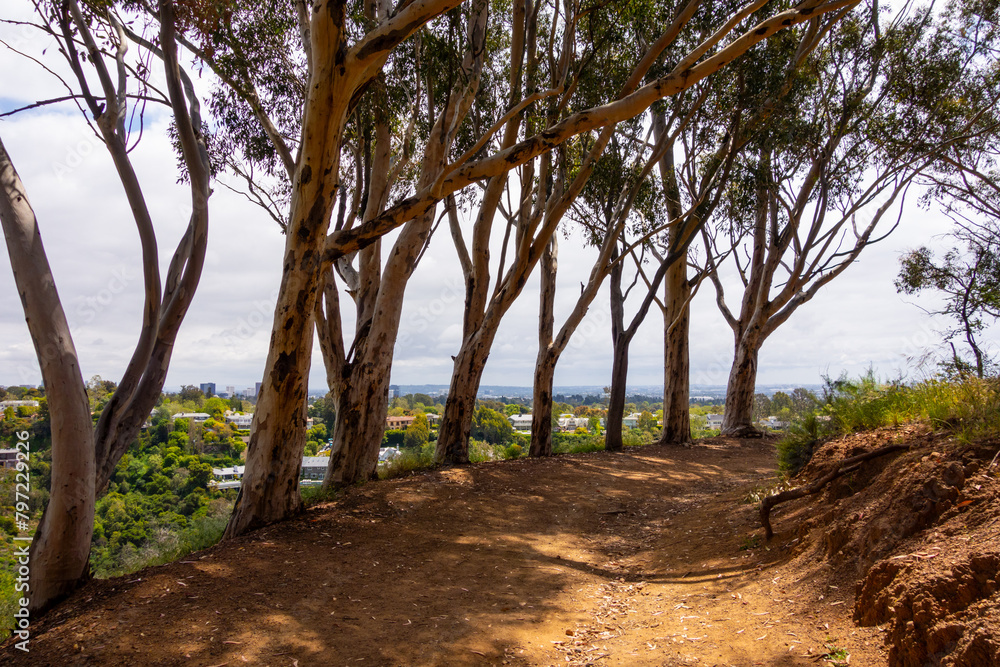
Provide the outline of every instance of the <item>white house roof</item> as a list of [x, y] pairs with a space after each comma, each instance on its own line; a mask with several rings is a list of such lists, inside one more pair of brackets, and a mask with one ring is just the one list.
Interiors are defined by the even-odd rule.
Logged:
[[203, 421], [209, 419], [210, 415], [207, 413], [179, 413], [172, 416], [172, 419], [184, 418], [188, 418], [192, 419], [196, 421]]
[[392, 459], [399, 455], [399, 449], [395, 447], [388, 447], [380, 449], [379, 457], [378, 461], [387, 461]]

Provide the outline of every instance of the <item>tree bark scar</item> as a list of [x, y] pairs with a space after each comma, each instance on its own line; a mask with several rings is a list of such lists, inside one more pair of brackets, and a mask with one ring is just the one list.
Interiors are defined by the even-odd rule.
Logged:
[[305, 164], [301, 172], [299, 181], [301, 185], [306, 185], [311, 181], [312, 177], [312, 172], [311, 165]]
[[768, 32], [768, 28], [766, 27], [762, 27], [755, 31], [756, 36], [757, 35], [763, 35], [767, 33]]
[[290, 352], [292, 353], [283, 352], [279, 355], [274, 365], [275, 371], [275, 375], [279, 383], [284, 383], [287, 377], [291, 374], [296, 371], [297, 355], [297, 351]]
[[316, 264], [315, 260], [316, 256], [316, 252], [310, 248], [303, 252], [303, 254], [299, 262], [299, 270], [306, 271], [310, 271], [316, 269]]
[[307, 216], [300, 225], [296, 236], [303, 241], [307, 240], [312, 234], [314, 230], [319, 229], [325, 218], [325, 198], [321, 195], [317, 195], [311, 207]]
[[336, 26], [340, 27], [343, 26], [345, 17], [345, 5], [344, 0], [333, 0], [328, 3], [328, 11], [330, 18]]

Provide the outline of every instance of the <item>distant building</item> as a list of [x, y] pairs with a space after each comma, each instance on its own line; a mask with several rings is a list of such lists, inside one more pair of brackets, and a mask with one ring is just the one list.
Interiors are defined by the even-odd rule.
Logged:
[[213, 475], [216, 480], [221, 481], [241, 480], [244, 474], [245, 466], [240, 466], [221, 468], [213, 468]]
[[228, 393], [230, 397], [232, 397], [236, 395], [236, 387], [231, 385], [226, 387], [227, 393]]
[[214, 396], [216, 393], [216, 387], [215, 383], [200, 383], [200, 389], [206, 397]]
[[623, 425], [627, 428], [637, 428], [640, 416], [640, 413], [631, 413], [623, 418]]
[[558, 419], [558, 423], [561, 430], [570, 432], [574, 431], [581, 426], [585, 428], [589, 428], [589, 418], [585, 417], [576, 417], [572, 415], [561, 415]]
[[389, 385], [388, 390], [388, 398], [391, 400], [395, 398], [400, 396], [400, 387], [397, 385]]
[[401, 416], [395, 417], [391, 416], [386, 418], [386, 428], [398, 430], [401, 429], [405, 430], [414, 421], [415, 417], [411, 416]]
[[0, 411], [7, 408], [30, 407], [39, 407], [39, 402], [36, 400], [8, 400], [4, 401], [0, 401]]
[[321, 480], [324, 478], [330, 459], [328, 456], [315, 456], [313, 457], [307, 456], [303, 458], [300, 479], [309, 480]]
[[236, 466], [234, 467], [213, 469], [213, 473], [214, 479], [208, 483], [217, 490], [236, 489], [240, 488], [245, 466]]
[[722, 428], [723, 416], [722, 414], [706, 414], [707, 424], [707, 428], [715, 430], [719, 430]]
[[429, 426], [434, 426], [440, 423], [441, 419], [440, 415], [433, 413], [426, 413], [425, 416], [427, 419]]
[[237, 428], [243, 430], [248, 429], [251, 427], [253, 416], [252, 414], [245, 414], [235, 413], [227, 411], [225, 415], [225, 421], [232, 424]]
[[259, 396], [262, 383], [258, 381], [255, 385], [254, 392], [253, 396], [255, 397]]
[[781, 420], [774, 416], [770, 416], [759, 421], [760, 425], [771, 430], [784, 430], [789, 426], [789, 422]]
[[532, 414], [515, 414], [508, 417], [515, 431], [530, 431], [532, 423]]
[[0, 449], [0, 467], [7, 468], [15, 468], [17, 463], [17, 449]]
[[380, 449], [378, 461], [382, 462], [388, 461], [394, 458], [400, 454], [399, 448], [393, 447], [387, 447]]
[[179, 418], [184, 419], [189, 419], [196, 423], [200, 423], [205, 421], [209, 419], [210, 415], [206, 413], [178, 413], [172, 416], [172, 420], [175, 420]]

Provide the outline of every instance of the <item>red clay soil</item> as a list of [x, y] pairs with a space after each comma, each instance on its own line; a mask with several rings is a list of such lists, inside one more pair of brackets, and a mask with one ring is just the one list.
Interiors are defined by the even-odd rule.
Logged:
[[[907, 536], [892, 534], [897, 546], [869, 550], [873, 534], [863, 519], [881, 500], [861, 498], [886, 483], [877, 476], [899, 461], [933, 472], [963, 453], [941, 452], [929, 435], [912, 432], [919, 450], [872, 464], [827, 492], [777, 507], [772, 516], [777, 536], [765, 545], [751, 492], [774, 481], [775, 458], [772, 441], [711, 439], [690, 448], [647, 446], [620, 454], [598, 453], [493, 463], [429, 472], [352, 489], [336, 502], [312, 508], [300, 518], [127, 577], [93, 582], [33, 625], [29, 655], [14, 649], [10, 640], [0, 648], [0, 665], [286, 665], [766, 665], [789, 666], [825, 664], [822, 657], [843, 648], [853, 665], [887, 665], [891, 639], [910, 636], [887, 616], [924, 613], [923, 599], [908, 582], [925, 577], [923, 568], [949, 563], [996, 583], [995, 561], [974, 560], [998, 547], [979, 539], [998, 528], [996, 467], [988, 472], [987, 448], [964, 454], [979, 464], [963, 470], [964, 486], [948, 508], [934, 506]], [[955, 646], [997, 636], [997, 596], [986, 582], [965, 597], [977, 597], [960, 610], [942, 585], [938, 614], [948, 627], [924, 634]], [[887, 437], [877, 433], [853, 444], [833, 443], [819, 451], [816, 462], [876, 444]], [[855, 587], [871, 570], [888, 583], [856, 606]], [[923, 462], [933, 445], [938, 456]]]

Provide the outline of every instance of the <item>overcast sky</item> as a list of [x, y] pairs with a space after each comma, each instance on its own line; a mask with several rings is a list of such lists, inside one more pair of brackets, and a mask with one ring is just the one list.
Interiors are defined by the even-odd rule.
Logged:
[[[138, 235], [107, 151], [90, 132], [74, 105], [49, 106], [0, 121], [0, 135], [27, 189], [73, 333], [85, 378], [96, 375], [117, 381], [132, 351], [139, 328], [143, 296]], [[919, 356], [940, 342], [935, 330], [944, 327], [896, 294], [893, 284], [901, 251], [923, 244], [940, 245], [945, 223], [940, 215], [910, 205], [895, 235], [862, 253], [861, 260], [804, 306], [765, 343], [760, 360], [759, 384], [815, 384], [823, 374], [860, 373], [870, 365], [886, 376], [913, 368], [906, 358]], [[209, 247], [201, 284], [177, 340], [166, 387], [214, 381], [221, 392], [229, 385], [251, 387], [262, 377], [285, 238], [267, 215], [227, 189], [217, 186], [211, 200]], [[447, 230], [442, 227], [409, 285], [392, 378], [398, 384], [449, 384], [453, 355], [459, 349], [464, 296], [458, 259]], [[187, 188], [177, 185], [176, 159], [165, 137], [166, 116], [149, 114], [142, 142], [132, 155], [156, 224], [163, 274], [191, 209]], [[507, 317], [487, 366], [484, 384], [531, 385], [537, 345], [538, 277], [533, 278]], [[611, 363], [609, 306], [606, 287], [558, 365], [556, 385], [605, 385], [609, 382]], [[733, 336], [714, 304], [714, 290], [707, 282], [693, 304], [691, 343], [692, 383], [724, 385], [733, 355]], [[0, 267], [0, 385], [35, 384], [41, 380], [8, 261]], [[0, 112], [64, 93], [58, 83], [37, 66], [0, 46]], [[633, 343], [629, 385], [662, 385], [663, 321], [655, 307]], [[595, 257], [570, 230], [560, 247], [557, 327], [572, 307]], [[22, 29], [0, 26], [0, 38], [38, 57], [51, 43]], [[319, 349], [314, 352], [311, 388], [326, 386]], [[17, 4], [7, 1], [5, 15]]]

